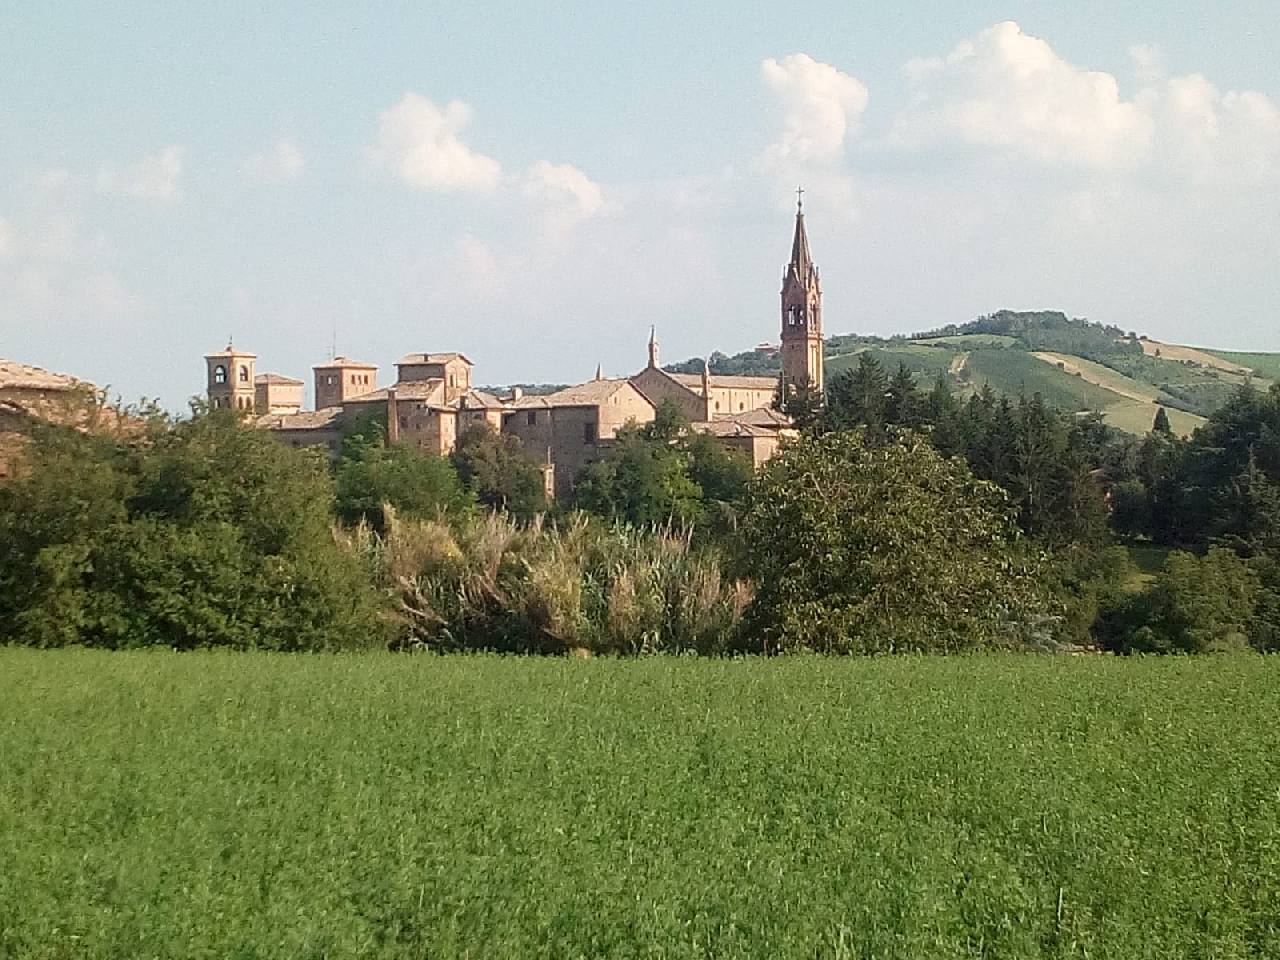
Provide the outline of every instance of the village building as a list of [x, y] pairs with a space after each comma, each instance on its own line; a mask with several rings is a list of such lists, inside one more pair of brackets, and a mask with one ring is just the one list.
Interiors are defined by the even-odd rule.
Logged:
[[605, 454], [624, 425], [651, 423], [663, 402], [673, 403], [690, 422], [692, 430], [712, 435], [727, 449], [739, 452], [757, 466], [768, 460], [794, 431], [788, 418], [773, 408], [778, 398], [803, 387], [820, 390], [823, 383], [821, 293], [817, 269], [812, 262], [802, 208], [798, 203], [791, 252], [781, 288], [781, 378], [713, 374], [705, 363], [700, 374], [675, 373], [661, 369], [656, 330], [651, 328], [646, 366], [630, 378], [605, 378], [598, 369], [594, 379], [545, 395], [500, 397], [473, 388], [473, 362], [460, 352], [412, 353], [397, 360], [395, 383], [379, 388], [376, 365], [338, 356], [313, 368], [315, 411], [302, 410], [302, 382], [275, 373], [254, 377], [255, 356], [232, 347], [206, 357], [210, 406], [256, 412], [258, 425], [293, 446], [321, 446], [336, 458], [344, 433], [371, 417], [385, 422], [387, 442], [409, 444], [428, 454], [449, 455], [466, 428], [479, 424], [515, 436], [542, 465], [549, 492], [565, 498], [584, 467]]

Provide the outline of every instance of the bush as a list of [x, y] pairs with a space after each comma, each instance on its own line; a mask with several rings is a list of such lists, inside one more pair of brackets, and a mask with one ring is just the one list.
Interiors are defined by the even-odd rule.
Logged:
[[802, 439], [769, 462], [753, 485], [742, 525], [744, 563], [758, 589], [747, 618], [753, 648], [771, 651], [806, 649], [837, 652], [948, 651], [1052, 642], [1061, 610], [1042, 593], [1011, 516], [1007, 497], [996, 485], [975, 479], [962, 461], [942, 458], [921, 435], [890, 432], [886, 442], [868, 446], [860, 430]]
[[315, 456], [287, 448], [264, 433], [239, 426], [231, 414], [215, 413], [153, 433], [130, 447], [54, 430], [38, 433], [29, 447], [33, 470], [0, 491], [0, 634], [16, 642], [44, 646], [76, 644], [114, 648], [160, 645], [184, 648], [220, 646], [290, 650], [335, 649], [365, 645], [378, 635], [377, 596], [359, 558], [336, 541], [331, 526], [332, 485], [324, 464]]

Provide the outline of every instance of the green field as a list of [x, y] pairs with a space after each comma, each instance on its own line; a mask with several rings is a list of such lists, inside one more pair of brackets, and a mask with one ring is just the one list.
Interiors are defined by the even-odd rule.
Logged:
[[1114, 393], [1076, 376], [1066, 373], [1028, 353], [1006, 349], [980, 349], [971, 351], [967, 364], [970, 379], [977, 387], [988, 382], [996, 392], [1012, 395], [1040, 393], [1045, 402], [1064, 410], [1102, 410], [1113, 404], [1120, 398]]
[[1237, 352], [1218, 350], [1205, 350], [1205, 352], [1233, 363], [1248, 367], [1254, 371], [1258, 376], [1274, 381], [1280, 381], [1280, 353], [1261, 353]]
[[1280, 956], [1280, 761], [1274, 723], [1280, 708], [1280, 661], [1257, 658], [1139, 660], [1024, 656], [943, 659], [605, 660], [51, 652], [0, 648], [0, 957], [390, 957], [1133, 958]]
[[912, 342], [927, 345], [948, 345], [963, 348], [969, 348], [977, 346], [1011, 346], [1018, 343], [1016, 337], [996, 334], [960, 334], [956, 335], [919, 339]]

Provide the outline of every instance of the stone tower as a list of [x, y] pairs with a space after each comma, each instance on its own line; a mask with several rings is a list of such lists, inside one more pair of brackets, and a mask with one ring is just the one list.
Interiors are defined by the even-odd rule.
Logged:
[[224, 351], [206, 355], [207, 373], [207, 396], [211, 408], [250, 411], [255, 410], [255, 371], [256, 355], [237, 350], [230, 341]]
[[812, 260], [802, 207], [802, 191], [797, 191], [798, 199], [791, 258], [784, 272], [781, 293], [781, 356], [783, 393], [807, 386], [820, 394], [824, 388], [821, 290], [818, 271]]
[[313, 365], [314, 383], [314, 400], [316, 410], [339, 406], [348, 400], [371, 392], [377, 389], [376, 379], [377, 365], [354, 360], [341, 356], [336, 356], [331, 361]]

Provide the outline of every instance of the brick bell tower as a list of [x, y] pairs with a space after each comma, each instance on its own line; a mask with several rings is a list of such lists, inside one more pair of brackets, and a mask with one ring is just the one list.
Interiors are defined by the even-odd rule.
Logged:
[[781, 342], [782, 386], [784, 395], [806, 385], [820, 394], [824, 390], [821, 288], [818, 271], [812, 260], [805, 225], [802, 204], [803, 189], [797, 189], [797, 209], [790, 263], [785, 268], [781, 292]]

